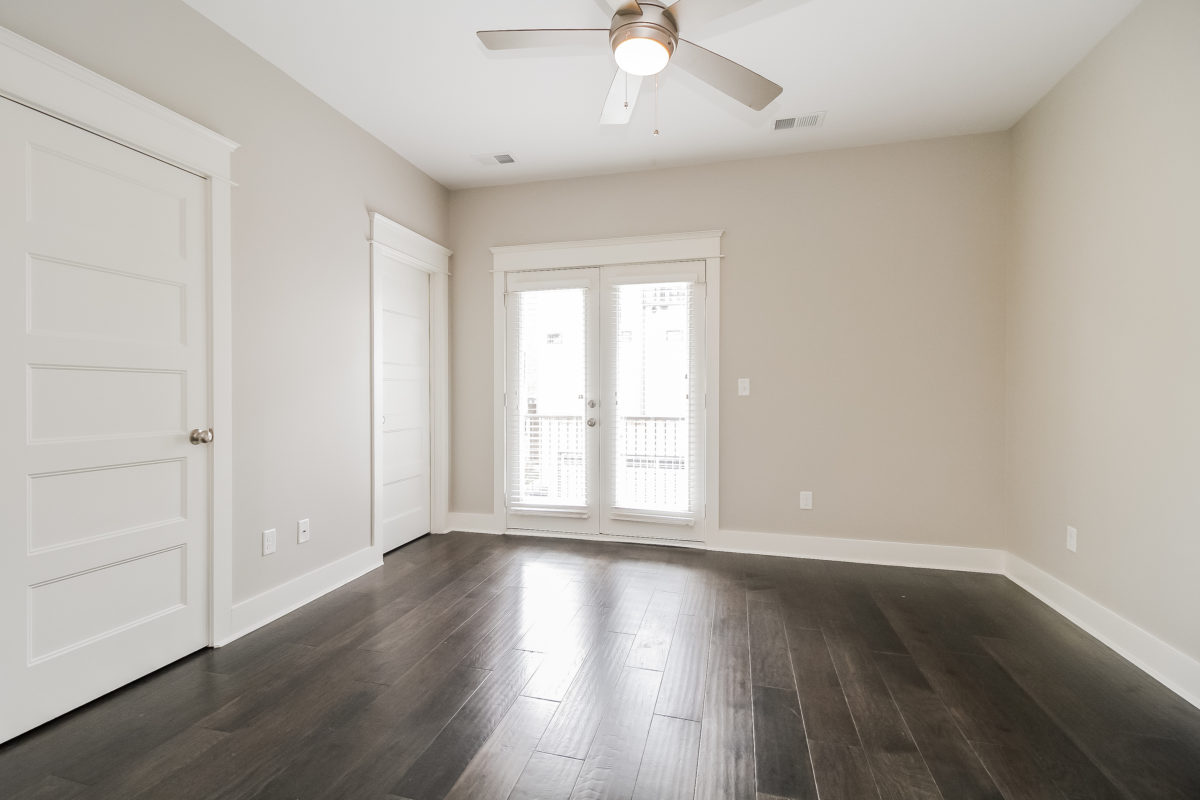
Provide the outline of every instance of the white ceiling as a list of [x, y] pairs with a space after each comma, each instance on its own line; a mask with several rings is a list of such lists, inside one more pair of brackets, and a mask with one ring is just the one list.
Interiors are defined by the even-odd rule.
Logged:
[[[647, 79], [631, 123], [624, 127], [598, 125], [598, 116], [616, 67], [607, 48], [586, 52], [493, 53], [485, 50], [473, 33], [478, 29], [553, 27], [607, 28], [609, 17], [595, 0], [184, 0], [447, 187], [457, 188], [640, 169], [1008, 129], [1140, 1], [1128, 0], [765, 0], [698, 30], [681, 30], [681, 35], [749, 67], [785, 87], [782, 95], [763, 111], [754, 112], [670, 65], [660, 76], [659, 138], [649, 135], [654, 124], [653, 79]], [[822, 128], [774, 133], [773, 119], [813, 111], [828, 112]], [[505, 166], [480, 163], [479, 154], [511, 153], [519, 163]]]

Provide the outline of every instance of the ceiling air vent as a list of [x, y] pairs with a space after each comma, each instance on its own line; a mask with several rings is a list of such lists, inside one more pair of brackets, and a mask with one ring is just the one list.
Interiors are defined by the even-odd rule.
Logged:
[[820, 127], [822, 125], [826, 112], [812, 112], [792, 117], [775, 119], [773, 126], [774, 130], [778, 131]]
[[471, 158], [478, 163], [485, 166], [507, 165], [516, 163], [516, 159], [511, 153], [479, 153], [471, 155]]

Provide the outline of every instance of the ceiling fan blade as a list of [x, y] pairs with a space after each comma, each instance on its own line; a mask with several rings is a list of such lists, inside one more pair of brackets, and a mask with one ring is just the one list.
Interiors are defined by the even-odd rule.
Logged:
[[604, 104], [600, 119], [600, 124], [611, 125], [623, 125], [629, 122], [635, 107], [643, 78], [639, 76], [629, 74], [618, 69], [615, 75]]
[[565, 47], [596, 47], [607, 48], [609, 29], [528, 29], [526, 30], [498, 30], [478, 31], [477, 35], [481, 42], [490, 50], [504, 50]]
[[636, 0], [595, 0], [598, 6], [611, 16], [616, 13], [625, 14], [642, 14], [641, 9]]
[[672, 57], [671, 62], [713, 87], [755, 110], [761, 110], [782, 92], [782, 87], [754, 72], [726, 58], [686, 40], [680, 39]]
[[690, 35], [708, 23], [756, 4], [762, 0], [678, 0], [667, 8], [675, 19], [680, 31]]

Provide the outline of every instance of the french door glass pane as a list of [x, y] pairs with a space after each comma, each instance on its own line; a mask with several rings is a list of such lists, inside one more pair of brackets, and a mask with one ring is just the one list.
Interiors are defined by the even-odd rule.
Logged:
[[695, 450], [693, 446], [695, 350], [695, 284], [690, 282], [615, 284], [610, 293], [610, 388], [615, 406], [611, 419], [616, 423], [608, 438], [611, 444], [612, 504], [615, 509], [683, 514], [694, 513]]
[[510, 500], [516, 507], [582, 507], [588, 505], [587, 457], [584, 415], [587, 378], [586, 305], [588, 292], [584, 287], [518, 291], [509, 296], [516, 303], [515, 330], [510, 332], [511, 397], [509, 401], [516, 404], [508, 413], [510, 428]]

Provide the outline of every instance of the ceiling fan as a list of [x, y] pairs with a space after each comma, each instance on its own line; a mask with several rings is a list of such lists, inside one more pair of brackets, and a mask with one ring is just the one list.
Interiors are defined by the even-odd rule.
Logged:
[[672, 63], [732, 98], [757, 111], [762, 109], [781, 93], [782, 87], [733, 61], [680, 37], [680, 30], [698, 29], [708, 22], [754, 4], [760, 0], [678, 0], [669, 6], [666, 0], [597, 0], [605, 10], [613, 12], [609, 29], [534, 29], [477, 31], [478, 38], [489, 50], [512, 50], [569, 46], [588, 47], [610, 46], [618, 67], [607, 96], [600, 119], [602, 124], [626, 124], [630, 120], [643, 77], [657, 74]]

